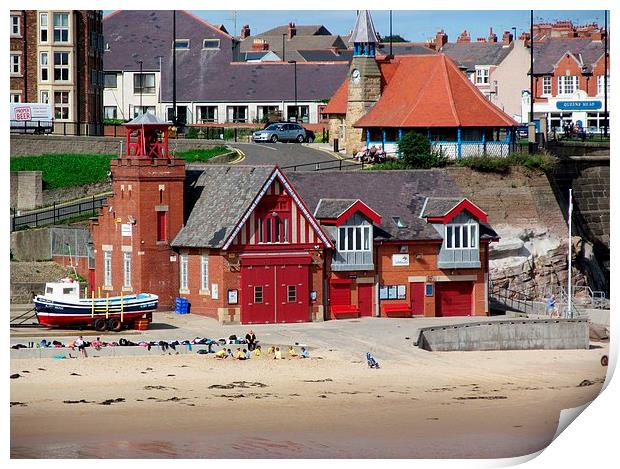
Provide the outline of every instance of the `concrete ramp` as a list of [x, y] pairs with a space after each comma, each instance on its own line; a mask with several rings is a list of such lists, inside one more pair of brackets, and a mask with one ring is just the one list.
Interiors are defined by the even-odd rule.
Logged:
[[435, 326], [420, 329], [417, 343], [418, 347], [428, 351], [471, 351], [494, 350], [529, 350], [552, 349], [587, 349], [589, 345], [589, 328], [587, 319], [514, 319], [510, 320], [470, 322], [461, 324], [454, 324], [447, 326]]

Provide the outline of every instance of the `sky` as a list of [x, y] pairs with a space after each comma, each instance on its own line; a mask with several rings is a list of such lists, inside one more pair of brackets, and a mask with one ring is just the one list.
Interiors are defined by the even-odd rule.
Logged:
[[[443, 29], [448, 34], [450, 42], [454, 41], [464, 29], [468, 30], [473, 42], [478, 37], [487, 37], [491, 26], [500, 39], [503, 31], [517, 27], [517, 37], [523, 31], [529, 30], [530, 16], [529, 10], [512, 11], [508, 10], [500, 10], [458, 11], [454, 10], [432, 11], [393, 10], [393, 33], [398, 34], [410, 41], [420, 42], [433, 38], [438, 30]], [[355, 24], [356, 10], [310, 10], [264, 11], [236, 10], [236, 36], [243, 24], [249, 24], [252, 34], [260, 33], [276, 26], [286, 24], [292, 21], [299, 25], [322, 24], [334, 34], [347, 34]], [[604, 22], [604, 13], [601, 9], [597, 11], [577, 10], [535, 10], [535, 22], [550, 22], [567, 19], [577, 24], [597, 22], [602, 26]], [[196, 15], [213, 24], [223, 24], [232, 35], [234, 29], [233, 10], [190, 10]], [[387, 36], [389, 32], [389, 12], [385, 10], [371, 10], [375, 27], [381, 36]], [[104, 10], [104, 14], [109, 14], [111, 10]]]
[[[443, 28], [448, 35], [450, 41], [455, 41], [458, 35], [466, 28], [473, 40], [478, 37], [487, 37], [491, 26], [500, 39], [503, 31], [516, 27], [519, 35], [523, 30], [529, 30], [530, 16], [529, 10], [513, 11], [506, 10], [468, 11], [402, 11], [393, 10], [393, 33], [398, 34], [408, 40], [417, 42], [432, 38], [438, 30]], [[254, 11], [240, 10], [236, 12], [237, 18], [237, 36], [242, 25], [249, 24], [253, 34], [293, 21], [299, 24], [322, 24], [334, 34], [347, 34], [355, 24], [356, 10], [343, 11], [339, 10], [323, 11]], [[569, 19], [578, 24], [593, 22], [604, 23], [604, 11], [578, 11], [536, 10], [535, 15], [535, 22], [551, 22], [562, 19]], [[234, 32], [233, 11], [191, 11], [196, 15], [214, 24], [224, 24], [230, 33]], [[389, 35], [389, 12], [385, 10], [372, 10], [373, 23], [381, 36]]]

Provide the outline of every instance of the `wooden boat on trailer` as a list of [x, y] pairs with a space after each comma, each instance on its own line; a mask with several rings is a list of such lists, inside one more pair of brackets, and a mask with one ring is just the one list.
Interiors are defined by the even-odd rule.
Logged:
[[35, 296], [34, 301], [37, 318], [40, 324], [49, 327], [78, 326], [91, 326], [96, 330], [102, 332], [108, 330], [116, 332], [120, 331], [126, 326], [132, 325], [136, 320], [145, 319], [152, 320], [152, 313], [158, 308], [158, 296], [153, 294], [145, 293], [118, 296], [94, 297], [94, 292], [91, 298], [80, 298], [80, 287], [78, 282], [62, 281], [51, 283], [46, 283], [45, 294]]

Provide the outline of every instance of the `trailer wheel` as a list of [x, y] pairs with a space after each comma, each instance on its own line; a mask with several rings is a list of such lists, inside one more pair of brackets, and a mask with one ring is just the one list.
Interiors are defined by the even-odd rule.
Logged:
[[122, 329], [122, 322], [117, 318], [111, 318], [108, 323], [108, 327], [111, 331], [116, 332], [120, 332]]
[[100, 318], [96, 320], [95, 321], [93, 325], [94, 329], [99, 332], [103, 332], [107, 330], [108, 324], [105, 319], [101, 318]]

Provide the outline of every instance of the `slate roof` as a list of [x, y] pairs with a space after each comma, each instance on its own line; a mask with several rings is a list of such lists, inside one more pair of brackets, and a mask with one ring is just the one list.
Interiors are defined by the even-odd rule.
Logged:
[[[298, 26], [298, 33], [291, 39], [286, 38], [285, 43], [285, 60], [295, 60], [300, 62], [306, 60], [299, 51], [304, 50], [323, 50], [327, 51], [333, 49], [346, 50], [347, 46], [340, 36], [336, 35], [300, 35]], [[254, 39], [262, 39], [269, 45], [269, 49], [275, 52], [278, 56], [282, 57], [283, 53], [282, 44], [282, 35], [268, 35], [265, 33], [254, 36], [249, 36], [240, 43], [240, 52], [248, 52], [253, 50], [253, 43]]]
[[[496, 127], [517, 126], [516, 121], [486, 99], [448, 56], [442, 54], [397, 56], [391, 60], [379, 62], [382, 78], [384, 85], [380, 99], [369, 111], [354, 124], [355, 127], [395, 127], [410, 128], [421, 127], [425, 128], [448, 127]], [[345, 92], [342, 86], [337, 92]], [[339, 102], [343, 99], [339, 97], [335, 102]], [[325, 112], [331, 112], [329, 106]]]
[[302, 56], [304, 60], [309, 61], [318, 61], [327, 62], [331, 61], [338, 62], [345, 62], [349, 63], [352, 58], [352, 50], [342, 50], [337, 52], [330, 49], [319, 49], [317, 50], [298, 50], [297, 52]]
[[376, 31], [373, 24], [372, 18], [368, 10], [360, 10], [358, 14], [354, 28], [349, 40], [349, 44], [358, 43], [378, 43]]
[[[436, 52], [432, 49], [423, 45], [423, 44], [407, 42], [398, 43], [394, 42], [396, 43], [392, 43], [392, 53], [394, 56], [399, 55], [417, 55], [436, 54]], [[380, 44], [378, 51], [379, 52], [384, 55], [388, 55], [390, 51], [390, 47], [389, 42], [385, 42]]]
[[[233, 38], [216, 27], [184, 11], [177, 11], [177, 38], [190, 40], [189, 50], [177, 51], [177, 102], [237, 102], [294, 100], [294, 65], [278, 62], [233, 62], [232, 50]], [[133, 10], [116, 12], [104, 17], [104, 39], [111, 49], [104, 51], [104, 71], [139, 71], [137, 60], [143, 60], [143, 71], [158, 71], [160, 66], [157, 56], [161, 56], [162, 83], [161, 88], [161, 101], [172, 102], [172, 11], [158, 11]], [[348, 66], [347, 62], [307, 63], [301, 58], [297, 65], [298, 99], [311, 101], [327, 99], [333, 94], [347, 74]], [[202, 39], [220, 39], [220, 49], [208, 50], [202, 48]], [[323, 37], [329, 40], [330, 36], [311, 36], [317, 38]]]
[[431, 217], [442, 217], [448, 213], [452, 209], [460, 202], [464, 199], [462, 198], [453, 198], [455, 197], [445, 198], [429, 197], [424, 208], [424, 211], [421, 215], [422, 218]]
[[[241, 102], [293, 100], [295, 95], [294, 80], [294, 65], [280, 62], [235, 62], [207, 73], [210, 67], [205, 67], [205, 73], [198, 72], [195, 65], [186, 64], [185, 68], [189, 73], [184, 73], [179, 81], [183, 86], [177, 86], [177, 101]], [[333, 94], [348, 73], [348, 64], [343, 62], [337, 63], [302, 63], [297, 63], [297, 96], [299, 101], [310, 101], [327, 99]], [[172, 101], [172, 83], [168, 79], [162, 86], [163, 101]]]
[[590, 39], [576, 38], [554, 38], [541, 43], [534, 43], [534, 75], [553, 74], [555, 66], [564, 55], [570, 52], [584, 68], [585, 73], [591, 73], [594, 65], [604, 54], [604, 45], [602, 41], [595, 41]]
[[321, 198], [314, 211], [315, 218], [320, 219], [334, 219], [343, 213], [353, 205], [359, 199], [327, 199]]
[[482, 66], [489, 65], [499, 65], [512, 50], [515, 43], [512, 43], [506, 47], [501, 43], [484, 43], [473, 42], [469, 43], [446, 43], [440, 51], [448, 56], [461, 67], [466, 69], [469, 73], [475, 71], [476, 65]]
[[[327, 35], [331, 36], [333, 34], [323, 25], [295, 25], [296, 35], [301, 35], [305, 36], [312, 35]], [[280, 36], [281, 39], [282, 34], [288, 34], [288, 25], [281, 25], [276, 27], [258, 34], [253, 37], [270, 36]]]
[[242, 216], [247, 210], [258, 193], [274, 170], [274, 166], [232, 166], [208, 165], [196, 181], [194, 187], [203, 187], [202, 191], [193, 206], [185, 225], [170, 244], [175, 247], [203, 247], [220, 248]]
[[[440, 236], [434, 228], [424, 220], [419, 218], [426, 197], [450, 197], [462, 199], [463, 195], [453, 179], [443, 170], [433, 169], [431, 170], [355, 172], [325, 171], [319, 172], [291, 172], [286, 174], [295, 189], [311, 211], [315, 211], [321, 199], [359, 199], [379, 214], [382, 218], [382, 224], [375, 233], [375, 238], [406, 240], [440, 240]], [[391, 217], [400, 217], [407, 228], [398, 228]]]

